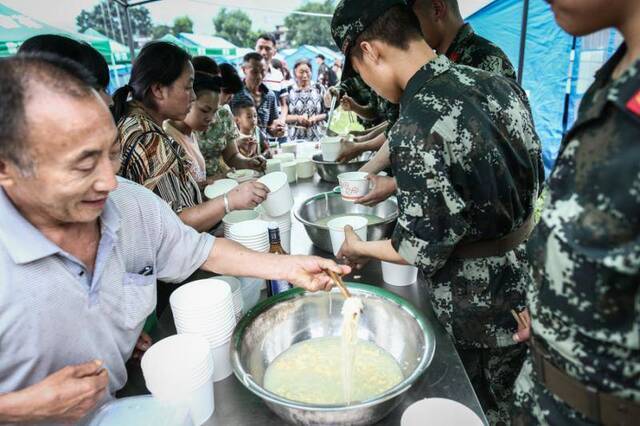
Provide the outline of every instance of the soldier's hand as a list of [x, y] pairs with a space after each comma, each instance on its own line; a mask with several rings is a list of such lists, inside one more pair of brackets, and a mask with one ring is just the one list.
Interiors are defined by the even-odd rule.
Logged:
[[334, 96], [338, 98], [338, 102], [340, 99], [340, 91], [338, 87], [336, 86], [331, 86], [325, 93], [324, 98], [324, 102], [326, 107], [330, 107], [332, 99]]
[[346, 260], [351, 267], [359, 271], [370, 260], [360, 254], [359, 246], [362, 242], [351, 226], [345, 226], [345, 241], [336, 256], [339, 259]]
[[336, 161], [340, 163], [344, 163], [348, 162], [357, 157], [362, 153], [362, 150], [358, 144], [354, 142], [351, 137], [341, 138], [341, 149], [336, 159]]
[[93, 410], [105, 393], [109, 382], [108, 373], [100, 361], [92, 361], [83, 364], [68, 366], [50, 375], [40, 382], [17, 392], [29, 406], [29, 421], [56, 422], [77, 422]]
[[392, 177], [372, 175], [368, 175], [367, 177], [371, 184], [372, 188], [368, 194], [354, 201], [356, 203], [368, 206], [373, 206], [387, 199], [395, 193], [397, 189], [396, 179]]
[[528, 308], [518, 314], [525, 326], [518, 324], [518, 330], [513, 336], [513, 340], [516, 342], [524, 342], [528, 341], [530, 337], [531, 327], [531, 321]]
[[346, 95], [344, 95], [340, 100], [340, 106], [341, 106], [343, 110], [348, 112], [353, 110], [356, 103], [352, 98]]

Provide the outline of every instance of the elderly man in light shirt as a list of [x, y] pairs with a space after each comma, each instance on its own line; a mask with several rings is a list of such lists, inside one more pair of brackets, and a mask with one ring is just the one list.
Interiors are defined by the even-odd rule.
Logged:
[[111, 114], [91, 85], [91, 77], [74, 63], [46, 56], [25, 56], [0, 60], [0, 273], [0, 424], [27, 422], [76, 422], [125, 385], [127, 378], [125, 362], [131, 355], [145, 319], [155, 308], [156, 280], [179, 283], [198, 268], [218, 273], [274, 279], [284, 279], [312, 291], [330, 288], [331, 284], [325, 269], [347, 274], [349, 270], [323, 258], [296, 256], [281, 256], [252, 252], [230, 241], [202, 234], [184, 225], [162, 200], [142, 187], [114, 176], [120, 164], [120, 148]]

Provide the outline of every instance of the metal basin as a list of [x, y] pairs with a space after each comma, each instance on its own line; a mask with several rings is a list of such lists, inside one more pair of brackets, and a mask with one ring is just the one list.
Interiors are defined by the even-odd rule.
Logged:
[[322, 159], [322, 154], [317, 154], [312, 157], [312, 161], [316, 166], [318, 173], [323, 181], [338, 183], [338, 179], [337, 176], [342, 173], [352, 172], [357, 171], [369, 161], [370, 154], [366, 153], [348, 163], [327, 162]]
[[301, 425], [362, 425], [375, 423], [384, 417], [400, 403], [405, 393], [424, 372], [432, 360], [435, 349], [435, 340], [431, 326], [423, 315], [406, 300], [384, 289], [362, 284], [347, 283], [353, 295], [364, 298], [365, 308], [359, 324], [358, 337], [373, 342], [391, 354], [398, 362], [403, 372], [404, 380], [384, 393], [369, 400], [355, 402], [350, 405], [317, 405], [298, 402], [286, 399], [268, 391], [262, 387], [264, 374], [272, 361], [293, 344], [313, 338], [332, 336], [339, 336], [341, 332], [343, 297], [336, 288], [330, 293], [307, 293], [300, 289], [294, 289], [263, 301], [246, 314], [236, 327], [232, 339], [231, 358], [235, 375], [244, 386], [263, 400], [275, 413], [288, 422]]
[[332, 253], [332, 245], [328, 227], [316, 224], [318, 220], [332, 215], [345, 214], [364, 214], [377, 216], [383, 219], [381, 223], [367, 226], [367, 241], [376, 241], [389, 238], [393, 231], [398, 215], [398, 208], [397, 201], [393, 196], [373, 207], [369, 207], [342, 200], [341, 195], [333, 192], [328, 192], [316, 195], [304, 201], [294, 212], [295, 218], [303, 224], [310, 239], [315, 246], [327, 252]]

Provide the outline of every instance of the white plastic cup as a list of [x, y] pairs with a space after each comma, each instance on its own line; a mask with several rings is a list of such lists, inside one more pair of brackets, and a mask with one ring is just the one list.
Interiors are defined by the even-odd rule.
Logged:
[[279, 159], [274, 159], [276, 158], [272, 159], [267, 159], [266, 161], [266, 165], [265, 174], [271, 173], [277, 171], [282, 171], [282, 161]]
[[[200, 386], [200, 387], [189, 394], [186, 400], [189, 408], [193, 424], [198, 426], [204, 424], [211, 416], [215, 410], [215, 404], [213, 378], [205, 383]], [[214, 376], [215, 374], [215, 368], [214, 370]]]
[[297, 149], [297, 145], [299, 145], [295, 142], [288, 142], [280, 144], [280, 148], [281, 148], [283, 153], [290, 153], [296, 155]]
[[241, 288], [243, 300], [243, 313], [246, 313], [257, 304], [260, 298], [261, 288], [265, 284], [265, 280], [259, 278], [243, 277], [240, 280], [242, 284]]
[[212, 353], [214, 361], [214, 366], [213, 381], [216, 382], [223, 380], [231, 375], [233, 371], [230, 356], [230, 338], [225, 341], [217, 346], [212, 348]]
[[[401, 426], [422, 426], [428, 423], [431, 426], [448, 426], [452, 425], [481, 426], [483, 423], [479, 417], [469, 408], [459, 402], [443, 398], [426, 398], [411, 404], [404, 412], [401, 418]], [[424, 421], [428, 418], [428, 422]]]
[[272, 158], [280, 160], [283, 164], [287, 162], [290, 162], [295, 160], [295, 154], [288, 152], [282, 152], [284, 153], [275, 154]]
[[325, 136], [320, 143], [322, 155], [323, 160], [327, 162], [335, 162], [340, 152], [341, 148], [341, 137], [339, 136], [333, 137]]
[[395, 286], [409, 286], [416, 282], [418, 271], [417, 267], [410, 265], [401, 265], [389, 262], [381, 261], [382, 276], [385, 283]]
[[334, 256], [336, 257], [345, 240], [345, 232], [344, 228], [349, 225], [350, 225], [361, 240], [366, 241], [367, 239], [367, 228], [368, 220], [361, 216], [344, 216], [330, 220], [327, 224], [328, 228], [329, 228], [333, 251]]
[[297, 159], [297, 175], [299, 179], [307, 179], [313, 177], [314, 173], [315, 173], [314, 164], [310, 159], [306, 158], [302, 159]]
[[288, 183], [295, 183], [297, 180], [297, 163], [296, 161], [292, 161], [283, 164], [283, 172], [287, 175]]
[[221, 196], [227, 193], [237, 186], [238, 186], [238, 182], [232, 179], [220, 179], [209, 185], [204, 189], [204, 195], [209, 199], [213, 199]]
[[262, 203], [265, 213], [271, 216], [281, 216], [291, 211], [294, 204], [294, 201], [291, 189], [288, 183], [288, 177], [286, 173], [282, 172], [272, 172], [257, 180], [268, 187], [270, 191], [266, 200]]
[[365, 172], [350, 172], [337, 175], [341, 191], [341, 196], [344, 201], [353, 201], [367, 194], [369, 190], [370, 183], [367, 178], [368, 174]]

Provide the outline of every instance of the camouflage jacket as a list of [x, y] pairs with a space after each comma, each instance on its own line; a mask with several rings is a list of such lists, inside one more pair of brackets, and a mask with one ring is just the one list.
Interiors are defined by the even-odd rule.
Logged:
[[583, 98], [576, 123], [563, 142], [560, 153], [548, 182], [548, 192], [541, 220], [528, 245], [534, 280], [527, 294], [534, 336], [549, 351], [553, 364], [578, 380], [597, 389], [640, 400], [640, 59], [617, 80], [612, 80], [612, 72], [626, 51], [625, 45], [596, 75], [596, 80]]
[[470, 347], [501, 347], [513, 344], [511, 337], [517, 326], [509, 311], [524, 307], [524, 291], [530, 279], [524, 246], [503, 256], [461, 260], [451, 256], [458, 243], [497, 239], [515, 230], [531, 215], [544, 176], [539, 143], [523, 91], [514, 82], [480, 70], [454, 64], [441, 55], [421, 68], [409, 81], [400, 102], [400, 117], [389, 133], [391, 165], [397, 180], [400, 217], [392, 238], [392, 244], [403, 258], [419, 267], [427, 280], [434, 309], [458, 345]]
[[456, 63], [473, 67], [504, 76], [515, 81], [517, 76], [513, 66], [504, 52], [497, 46], [488, 40], [476, 34], [469, 23], [462, 25], [454, 40], [447, 51], [446, 56], [452, 61]]
[[373, 99], [371, 106], [377, 109], [378, 115], [380, 122], [387, 121], [390, 123], [385, 132], [386, 136], [390, 130], [397, 120], [399, 116], [399, 105], [395, 104], [380, 96], [375, 93]]

